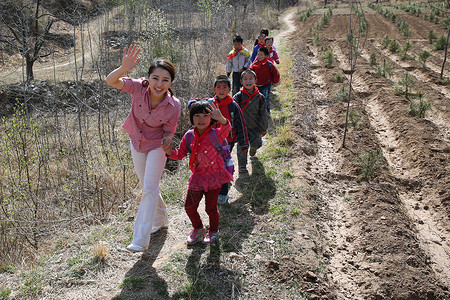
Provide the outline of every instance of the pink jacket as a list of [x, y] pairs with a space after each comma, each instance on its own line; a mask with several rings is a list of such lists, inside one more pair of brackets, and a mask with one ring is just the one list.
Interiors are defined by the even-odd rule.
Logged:
[[155, 148], [161, 147], [161, 141], [167, 131], [172, 133], [172, 137], [176, 130], [177, 123], [181, 110], [181, 105], [178, 99], [167, 93], [165, 98], [155, 109], [151, 109], [150, 95], [147, 87], [143, 87], [142, 83], [145, 78], [133, 79], [124, 77], [124, 86], [121, 92], [126, 92], [132, 94], [132, 103], [130, 112], [123, 125], [123, 129], [127, 132], [136, 151], [146, 153]]
[[[233, 180], [232, 175], [225, 169], [223, 160], [220, 154], [213, 146], [207, 133], [200, 141], [197, 141], [195, 135], [192, 141], [190, 149], [194, 149], [194, 143], [199, 143], [193, 169], [189, 181], [189, 189], [196, 190], [202, 190], [206, 191], [220, 188], [222, 184]], [[186, 146], [186, 134], [181, 140], [179, 148], [172, 151], [171, 155], [167, 157], [176, 160], [180, 160], [188, 154], [188, 150]], [[231, 125], [229, 121], [228, 123], [215, 129], [219, 140], [221, 142], [227, 137], [231, 129]]]

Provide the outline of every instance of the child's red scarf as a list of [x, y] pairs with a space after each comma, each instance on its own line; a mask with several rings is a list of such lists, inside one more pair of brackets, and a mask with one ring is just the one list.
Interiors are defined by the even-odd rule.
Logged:
[[240, 51], [243, 50], [244, 47], [242, 45], [241, 48], [237, 50], [235, 49], [232, 50], [235, 51], [230, 54], [226, 55], [228, 58], [229, 59], [233, 58], [233, 57], [237, 56]]
[[259, 68], [268, 61], [268, 57], [262, 61], [259, 61], [257, 58], [252, 65], [253, 67], [258, 68]]
[[194, 140], [193, 138], [194, 143], [191, 154], [189, 162], [189, 168], [192, 170], [190, 171], [194, 171], [194, 165], [197, 152], [199, 144], [199, 142], [206, 134], [207, 136], [211, 128], [211, 126], [209, 126], [200, 136], [199, 130], [196, 128], [194, 128]]
[[253, 97], [259, 93], [259, 90], [257, 86], [255, 86], [254, 89], [254, 91], [252, 95], [250, 95], [245, 87], [243, 87], [240, 89], [242, 93], [246, 94], [248, 97], [248, 99], [240, 103], [243, 104], [243, 105], [241, 109], [243, 113], [244, 112], [250, 101]]
[[220, 103], [217, 99], [217, 94], [215, 97], [214, 95], [214, 99], [213, 103], [214, 103], [220, 107], [223, 106], [227, 105], [233, 102], [233, 98], [229, 95], [226, 95], [228, 96], [221, 100], [220, 99]]
[[261, 44], [259, 41], [258, 44], [260, 47], [261, 49], [261, 47], [265, 47], [265, 44]]

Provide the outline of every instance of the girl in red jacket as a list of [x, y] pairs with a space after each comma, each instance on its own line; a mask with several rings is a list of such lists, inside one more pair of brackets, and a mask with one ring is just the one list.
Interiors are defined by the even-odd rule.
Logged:
[[[190, 109], [190, 117], [191, 123], [195, 126], [194, 131], [194, 136], [189, 147], [192, 152], [190, 157], [189, 166], [192, 172], [189, 179], [188, 190], [185, 202], [185, 209], [192, 223], [193, 229], [187, 239], [187, 244], [192, 245], [200, 241], [204, 243], [213, 243], [217, 240], [218, 236], [219, 213], [218, 208], [218, 196], [222, 185], [233, 180], [233, 176], [225, 169], [223, 160], [220, 154], [214, 147], [210, 139], [209, 134], [209, 130], [215, 130], [219, 141], [222, 142], [228, 135], [231, 129], [231, 124], [222, 114], [217, 104], [205, 100], [201, 100], [193, 103]], [[190, 152], [186, 144], [187, 134], [185, 134], [178, 149], [172, 150], [172, 144], [162, 145], [163, 149], [168, 157], [177, 160], [181, 160]], [[206, 235], [203, 224], [197, 209], [201, 200], [205, 194], [205, 209], [209, 217], [209, 229]], [[216, 128], [211, 127], [217, 121], [223, 125]]]
[[270, 115], [270, 102], [269, 97], [272, 84], [278, 83], [280, 79], [280, 75], [275, 65], [269, 61], [269, 50], [265, 47], [261, 47], [257, 53], [257, 58], [249, 68], [257, 74], [257, 80], [256, 84], [261, 94], [263, 94], [265, 98], [267, 106], [267, 110]]

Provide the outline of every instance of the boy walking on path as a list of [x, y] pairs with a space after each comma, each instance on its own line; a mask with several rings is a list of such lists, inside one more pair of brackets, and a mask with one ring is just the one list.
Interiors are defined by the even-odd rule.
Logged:
[[[233, 96], [234, 101], [239, 105], [242, 111], [247, 129], [250, 145], [250, 156], [254, 156], [258, 148], [262, 147], [262, 137], [266, 134], [268, 126], [268, 117], [267, 106], [263, 95], [259, 91], [258, 87], [256, 85], [256, 74], [251, 70], [246, 70], [242, 73], [241, 82], [243, 86], [239, 92]], [[247, 163], [247, 153], [245, 153], [238, 147], [237, 152], [239, 171], [240, 174], [249, 174], [246, 167]]]
[[[248, 137], [244, 119], [240, 107], [233, 99], [229, 94], [231, 87], [230, 79], [224, 75], [220, 75], [214, 79], [214, 90], [216, 94], [214, 97], [213, 101], [219, 108], [222, 114], [231, 124], [232, 128], [227, 138], [227, 140], [230, 145], [230, 153], [237, 141], [242, 153], [247, 153], [248, 147]], [[228, 200], [229, 182], [222, 185], [222, 187], [218, 199], [218, 204], [225, 204]]]
[[250, 59], [250, 53], [247, 49], [243, 47], [243, 41], [242, 37], [237, 35], [233, 39], [233, 48], [227, 56], [228, 58], [226, 64], [226, 71], [228, 78], [232, 71], [232, 95], [238, 92], [241, 86], [240, 81], [241, 72], [249, 68], [251, 62]]
[[258, 49], [257, 58], [250, 67], [256, 74], [257, 80], [256, 84], [259, 90], [264, 96], [266, 101], [268, 114], [270, 114], [270, 102], [269, 97], [270, 93], [271, 85], [278, 83], [280, 79], [280, 75], [275, 65], [269, 61], [269, 50], [265, 47]]

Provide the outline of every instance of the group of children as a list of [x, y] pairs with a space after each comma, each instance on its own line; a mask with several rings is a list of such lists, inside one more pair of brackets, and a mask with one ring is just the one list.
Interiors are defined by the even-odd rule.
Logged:
[[267, 109], [270, 115], [270, 99], [269, 97], [272, 84], [278, 83], [280, 78], [278, 70], [275, 65], [281, 63], [275, 47], [273, 45], [274, 38], [269, 36], [269, 31], [266, 29], [262, 29], [256, 41], [251, 56], [249, 51], [243, 46], [243, 40], [241, 36], [235, 36], [233, 39], [233, 48], [227, 56], [226, 70], [228, 78], [232, 74], [233, 85], [232, 90], [232, 95], [234, 96], [242, 86], [241, 81], [241, 75], [244, 70], [249, 69], [254, 71], [257, 79], [256, 84], [261, 94], [263, 94], [267, 105]]
[[[219, 213], [218, 204], [224, 204], [229, 200], [228, 193], [233, 174], [228, 169], [221, 150], [228, 147], [231, 152], [237, 142], [238, 171], [240, 176], [248, 175], [247, 164], [247, 152], [253, 157], [262, 145], [262, 137], [267, 133], [270, 110], [269, 92], [272, 84], [278, 83], [280, 76], [275, 64], [280, 62], [276, 50], [273, 46], [273, 38], [268, 36], [268, 30], [262, 30], [251, 54], [243, 45], [243, 37], [235, 36], [233, 40], [233, 49], [227, 56], [226, 70], [227, 76], [221, 75], [215, 78], [214, 85], [215, 96], [210, 99], [191, 99], [188, 105], [190, 112], [190, 121], [195, 128], [184, 135], [177, 149], [173, 149], [174, 122], [177, 122], [179, 115], [179, 100], [174, 97], [170, 88], [175, 76], [175, 71], [165, 66], [171, 62], [165, 61], [149, 69], [148, 79], [140, 78], [132, 89], [125, 85], [131, 80], [121, 76], [126, 72], [134, 68], [139, 62], [138, 54], [140, 49], [135, 46], [125, 49], [121, 67], [111, 72], [106, 81], [109, 85], [132, 94], [132, 109], [126, 122], [131, 119], [136, 120], [131, 129], [124, 128], [130, 135], [133, 159], [137, 173], [141, 172], [140, 180], [143, 187], [143, 195], [136, 220], [133, 241], [126, 249], [135, 252], [144, 251], [150, 240], [150, 234], [168, 225], [166, 208], [159, 191], [160, 169], [156, 174], [152, 171], [155, 160], [164, 163], [164, 158], [155, 158], [155, 154], [158, 150], [155, 143], [160, 142], [160, 150], [164, 152], [167, 158], [179, 160], [190, 154], [189, 165], [191, 171], [185, 203], [185, 209], [193, 227], [187, 239], [187, 244], [192, 245], [200, 241], [207, 244], [214, 243], [218, 238]], [[207, 232], [198, 212], [198, 205], [205, 195], [205, 209], [209, 217], [209, 227]], [[178, 115], [163, 121], [164, 111], [177, 111]], [[141, 150], [143, 143], [155, 145]], [[137, 155], [142, 155], [142, 163], [135, 159]], [[229, 77], [233, 73], [232, 82]]]
[[[225, 170], [223, 159], [214, 147], [210, 137], [210, 130], [214, 131], [221, 143], [226, 139], [231, 152], [237, 142], [237, 152], [239, 176], [248, 175], [247, 164], [247, 151], [252, 158], [262, 145], [262, 137], [267, 133], [270, 110], [269, 96], [271, 85], [279, 82], [280, 76], [275, 64], [280, 62], [277, 52], [273, 45], [273, 37], [268, 37], [268, 30], [263, 29], [260, 34], [251, 54], [243, 45], [243, 38], [237, 35], [233, 39], [233, 48], [227, 56], [226, 69], [227, 76], [221, 75], [215, 78], [214, 84], [215, 98], [201, 100], [191, 99], [190, 108], [190, 119], [194, 127], [194, 137], [190, 145], [186, 146], [188, 133], [185, 134], [178, 149], [172, 151], [172, 145], [163, 145], [166, 155], [170, 158], [178, 160], [191, 153], [189, 166], [192, 171], [190, 178], [185, 204], [185, 209], [191, 221], [193, 228], [186, 242], [191, 245], [201, 241], [205, 243], [214, 243], [218, 237], [218, 225], [219, 217], [218, 204], [226, 204], [229, 198], [228, 191], [233, 177]], [[203, 224], [197, 210], [203, 195], [205, 196], [205, 209], [209, 217], [209, 231], [205, 233]], [[232, 81], [228, 77], [232, 74]]]

